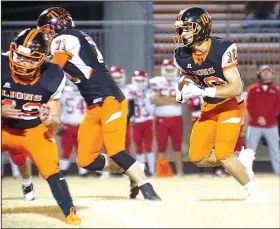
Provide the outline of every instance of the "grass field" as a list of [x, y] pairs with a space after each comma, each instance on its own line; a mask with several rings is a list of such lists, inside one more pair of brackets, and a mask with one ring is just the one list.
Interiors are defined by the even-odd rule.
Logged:
[[[248, 227], [259, 228], [280, 228], [279, 211], [280, 184], [279, 177], [271, 174], [257, 174], [256, 182], [265, 197], [266, 201], [262, 203], [249, 203], [244, 201], [246, 193], [240, 185], [231, 177], [213, 177], [209, 175], [202, 177], [195, 175], [188, 175], [184, 177], [164, 178], [150, 178], [151, 182], [163, 201], [159, 202], [152, 202], [144, 201], [141, 193], [136, 200], [128, 200], [129, 184], [127, 177], [120, 177], [104, 179], [88, 177], [89, 178], [67, 177], [69, 187], [79, 214], [82, 219], [82, 224], [78, 227], [107, 228], [152, 227], [156, 228], [163, 227], [208, 227], [212, 228], [227, 227], [244, 228]], [[63, 215], [53, 199], [46, 181], [36, 177], [33, 181], [36, 191], [37, 199], [32, 202], [25, 202], [22, 195], [20, 181], [9, 178], [2, 179], [2, 228], [49, 228], [74, 227], [63, 222]]]

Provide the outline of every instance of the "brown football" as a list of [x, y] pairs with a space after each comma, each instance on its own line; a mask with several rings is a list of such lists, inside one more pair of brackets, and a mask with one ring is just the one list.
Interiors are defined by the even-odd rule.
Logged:
[[178, 84], [179, 86], [179, 90], [181, 90], [185, 84], [186, 85], [187, 85], [191, 83], [196, 84], [198, 85], [199, 83], [198, 79], [196, 77], [189, 74], [186, 74], [181, 77], [184, 77], [181, 83], [180, 81]]

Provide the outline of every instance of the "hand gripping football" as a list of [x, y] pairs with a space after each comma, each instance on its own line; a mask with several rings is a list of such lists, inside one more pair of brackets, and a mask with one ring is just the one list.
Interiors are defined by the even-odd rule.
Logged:
[[181, 76], [180, 80], [179, 78], [178, 87], [180, 91], [182, 89], [184, 85], [193, 84], [199, 85], [199, 83], [198, 79], [194, 76], [189, 74], [184, 74], [186, 75]]

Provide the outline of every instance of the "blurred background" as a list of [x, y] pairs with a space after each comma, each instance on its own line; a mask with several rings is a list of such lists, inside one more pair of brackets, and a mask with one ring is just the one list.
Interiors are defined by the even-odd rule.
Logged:
[[[144, 69], [151, 78], [160, 74], [160, 67], [163, 60], [167, 58], [172, 58], [175, 45], [172, 38], [173, 33], [172, 26], [177, 15], [184, 8], [196, 6], [206, 9], [212, 17], [212, 36], [217, 36], [233, 40], [237, 44], [238, 50], [239, 69], [246, 88], [257, 81], [256, 73], [259, 65], [268, 64], [274, 68], [274, 76], [273, 80], [276, 85], [280, 86], [280, 1], [251, 2], [241, 1], [175, 1], [123, 2], [119, 1], [109, 2], [88, 2], [47, 2], [43, 1], [21, 2], [1, 2], [2, 8], [1, 13], [2, 19], [1, 46], [2, 52], [8, 51], [10, 42], [19, 31], [27, 27], [34, 27], [38, 16], [43, 10], [49, 7], [58, 6], [65, 8], [73, 17], [77, 28], [88, 33], [96, 43], [103, 54], [107, 66], [121, 65], [126, 71], [129, 77], [135, 69]], [[257, 150], [256, 163], [256, 169], [260, 171], [272, 171], [267, 147], [261, 142]], [[191, 114], [186, 105], [184, 105], [184, 136], [183, 147], [184, 161], [189, 162], [188, 155], [189, 139], [191, 128]], [[5, 155], [3, 159], [6, 165], [6, 174], [10, 173], [8, 159]], [[173, 155], [169, 151], [168, 158], [173, 162]], [[132, 143], [131, 153], [134, 154], [134, 147]], [[190, 172], [187, 165], [184, 172]], [[75, 161], [75, 155], [72, 160]]]

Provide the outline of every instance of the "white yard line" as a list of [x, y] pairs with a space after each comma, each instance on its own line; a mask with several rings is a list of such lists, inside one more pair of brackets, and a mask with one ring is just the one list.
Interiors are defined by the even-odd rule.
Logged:
[[[160, 228], [162, 227], [158, 225], [154, 223], [153, 223], [146, 219], [141, 217], [136, 214], [129, 212], [125, 211], [121, 208], [114, 205], [108, 205], [106, 202], [106, 205], [96, 201], [90, 201], [90, 203], [88, 203], [80, 202], [79, 204], [93, 208], [97, 210], [98, 211], [108, 214], [108, 213], [114, 216], [116, 216], [120, 218], [125, 221], [128, 221], [134, 223], [136, 227], [143, 228]], [[78, 202], [80, 201], [75, 201]]]

